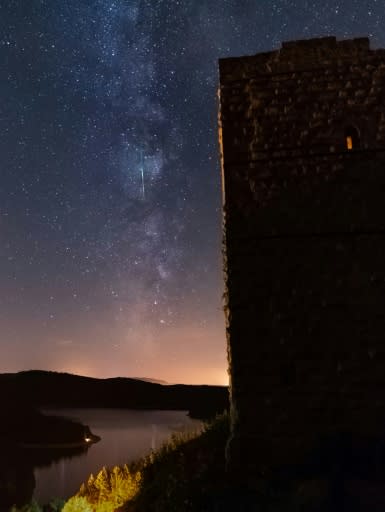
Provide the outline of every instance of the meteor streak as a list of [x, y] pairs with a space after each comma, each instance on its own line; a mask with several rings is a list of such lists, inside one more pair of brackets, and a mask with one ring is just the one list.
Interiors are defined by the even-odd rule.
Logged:
[[143, 156], [143, 152], [144, 151], [140, 150], [140, 167], [141, 179], [142, 187], [141, 185], [142, 191], [142, 198], [144, 201], [145, 197], [145, 193], [144, 174], [144, 169]]

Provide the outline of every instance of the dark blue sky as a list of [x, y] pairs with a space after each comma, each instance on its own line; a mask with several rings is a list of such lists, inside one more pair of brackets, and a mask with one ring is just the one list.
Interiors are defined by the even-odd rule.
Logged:
[[217, 58], [257, 53], [280, 47], [280, 41], [329, 35], [345, 38], [370, 35], [373, 47], [385, 46], [385, 9], [382, 1], [199, 0], [3, 0], [0, 4], [0, 268], [0, 372], [32, 368], [63, 370], [98, 376], [128, 375], [160, 378], [173, 382], [226, 383], [225, 335], [222, 308], [220, 173], [217, 140]]

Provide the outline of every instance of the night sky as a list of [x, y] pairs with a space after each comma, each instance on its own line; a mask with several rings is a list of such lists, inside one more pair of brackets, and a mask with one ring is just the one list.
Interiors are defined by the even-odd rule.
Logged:
[[385, 12], [383, 0], [317, 1], [261, 0], [0, 0], [0, 373], [34, 368], [66, 371], [100, 377], [115, 376], [153, 377], [171, 382], [227, 384], [224, 318], [222, 309], [221, 202], [217, 131], [218, 58], [273, 50], [284, 40], [336, 35], [339, 39], [370, 35], [372, 47], [385, 47]]

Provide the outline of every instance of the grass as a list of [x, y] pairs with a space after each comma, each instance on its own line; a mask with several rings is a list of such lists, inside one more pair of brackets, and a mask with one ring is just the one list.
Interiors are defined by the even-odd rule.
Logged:
[[142, 475], [141, 487], [131, 501], [126, 504], [124, 510], [138, 512], [142, 511], [165, 512], [201, 511], [205, 505], [218, 490], [223, 488], [225, 477], [225, 445], [229, 434], [228, 414], [223, 414], [205, 426], [201, 434], [189, 435], [176, 435], [158, 450], [145, 459], [141, 469]]

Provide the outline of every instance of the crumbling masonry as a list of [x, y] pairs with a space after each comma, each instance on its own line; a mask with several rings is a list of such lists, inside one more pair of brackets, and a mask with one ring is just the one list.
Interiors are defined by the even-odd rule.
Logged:
[[232, 435], [228, 451], [230, 467], [242, 474], [256, 474], [273, 465], [299, 461], [317, 444], [322, 436], [339, 432], [349, 432], [356, 436], [385, 436], [385, 50], [371, 50], [367, 38], [341, 41], [329, 38], [284, 43], [280, 50], [253, 56], [220, 60], [220, 136], [223, 178], [226, 305], [227, 331], [232, 413]]

